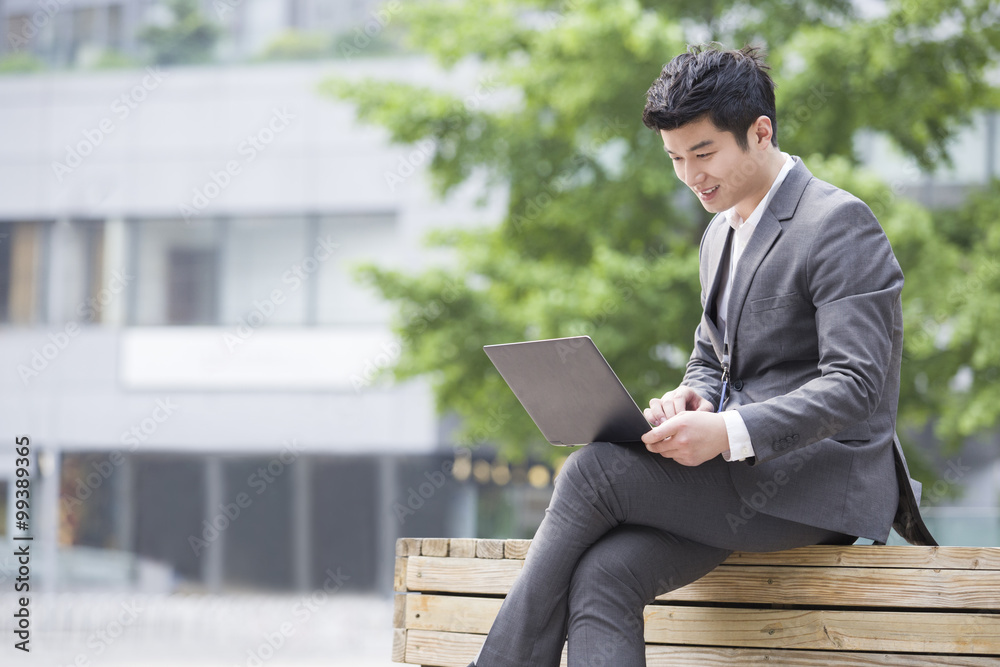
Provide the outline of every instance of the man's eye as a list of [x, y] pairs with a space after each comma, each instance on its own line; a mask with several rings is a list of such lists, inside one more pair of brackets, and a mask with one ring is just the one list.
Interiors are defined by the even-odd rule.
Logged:
[[699, 159], [709, 157], [715, 153], [702, 153], [704, 154], [699, 154], [695, 157], [701, 158]]

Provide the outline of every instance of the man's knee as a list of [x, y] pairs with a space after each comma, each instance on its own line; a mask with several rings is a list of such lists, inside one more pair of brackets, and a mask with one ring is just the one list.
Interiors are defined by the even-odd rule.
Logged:
[[607, 442], [594, 442], [572, 453], [565, 462], [560, 472], [560, 476], [566, 474], [570, 479], [580, 476], [586, 479], [593, 479], [597, 476], [612, 482], [626, 474], [632, 465], [630, 453], [622, 446]]
[[583, 602], [582, 608], [588, 607], [587, 598], [610, 599], [618, 601], [626, 606], [639, 609], [657, 596], [660, 585], [649, 576], [653, 568], [638, 573], [622, 559], [605, 550], [592, 548], [581, 557], [571, 579], [570, 591], [571, 609], [582, 607], [577, 602]]

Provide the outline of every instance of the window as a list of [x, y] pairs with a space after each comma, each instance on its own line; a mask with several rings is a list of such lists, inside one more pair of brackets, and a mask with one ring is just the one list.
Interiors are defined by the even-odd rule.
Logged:
[[134, 289], [131, 284], [129, 322], [143, 326], [176, 325], [200, 325], [215, 324], [218, 320], [219, 280], [225, 224], [214, 220], [194, 221], [189, 225], [178, 219], [138, 221], [131, 223], [130, 273], [135, 277]]
[[212, 324], [216, 322], [216, 287], [218, 268], [218, 253], [216, 249], [178, 247], [168, 249], [167, 274], [167, 323], [183, 325]]
[[42, 223], [32, 222], [17, 222], [15, 223], [0, 223], [0, 322], [15, 324], [33, 324], [40, 320], [42, 310], [40, 300], [42, 276], [41, 255], [46, 230]]

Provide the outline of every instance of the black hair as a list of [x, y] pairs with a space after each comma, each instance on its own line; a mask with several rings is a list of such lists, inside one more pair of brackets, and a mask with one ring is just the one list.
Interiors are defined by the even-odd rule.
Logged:
[[748, 151], [747, 130], [761, 115], [770, 118], [772, 129], [771, 143], [777, 147], [777, 133], [774, 84], [759, 48], [748, 46], [740, 50], [724, 50], [715, 45], [689, 47], [688, 51], [675, 57], [663, 67], [660, 75], [647, 91], [647, 102], [643, 112], [643, 124], [656, 131], [676, 129], [707, 115], [719, 130], [732, 132], [742, 150]]

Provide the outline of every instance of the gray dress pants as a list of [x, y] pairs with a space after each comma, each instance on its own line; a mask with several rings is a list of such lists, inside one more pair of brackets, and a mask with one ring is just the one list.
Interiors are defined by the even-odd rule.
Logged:
[[820, 543], [850, 544], [853, 537], [755, 512], [748, 521], [739, 516], [743, 503], [732, 484], [727, 466], [745, 464], [725, 462], [720, 456], [697, 467], [686, 467], [636, 445], [593, 443], [572, 453], [558, 475], [550, 504], [532, 542], [523, 569], [502, 606], [475, 665], [479, 667], [557, 667], [567, 634], [569, 667], [645, 667], [642, 609], [658, 595], [686, 585], [710, 572], [734, 550], [773, 551]]

